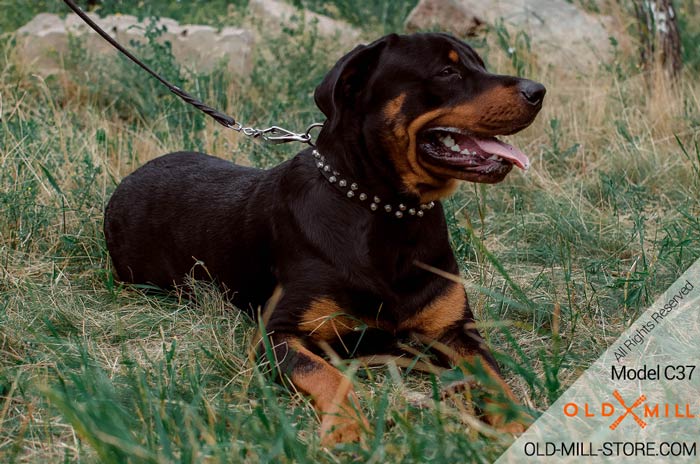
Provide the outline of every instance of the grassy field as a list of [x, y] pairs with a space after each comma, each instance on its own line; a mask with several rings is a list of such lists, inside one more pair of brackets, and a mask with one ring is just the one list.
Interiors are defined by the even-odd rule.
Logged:
[[[43, 79], [20, 67], [10, 32], [40, 11], [64, 11], [61, 2], [0, 0], [0, 257], [0, 462], [349, 462], [491, 462], [510, 441], [470, 427], [471, 412], [458, 399], [416, 408], [414, 399], [433, 396], [442, 379], [392, 364], [376, 367], [348, 364], [356, 374], [356, 388], [374, 430], [365, 449], [351, 444], [330, 451], [321, 447], [317, 435], [318, 421], [308, 400], [275, 384], [248, 359], [248, 347], [257, 327], [206, 284], [195, 283], [196, 302], [121, 286], [113, 279], [102, 231], [103, 208], [119, 180], [150, 159], [174, 149], [196, 149], [265, 167], [291, 156], [300, 146], [266, 146], [238, 138], [183, 104], [116, 54], [89, 57], [78, 44], [66, 62], [64, 75]], [[512, 173], [503, 183], [491, 186], [466, 184], [446, 204], [452, 239], [469, 291], [471, 304], [515, 391], [534, 412], [544, 410], [700, 253], [700, 20], [685, 3], [678, 8], [684, 36], [685, 73], [675, 87], [661, 77], [640, 75], [633, 41], [619, 49], [614, 63], [578, 77], [537, 65], [536, 52], [495, 31], [474, 44], [493, 70], [509, 74], [518, 69], [549, 87], [545, 107], [531, 128], [510, 138], [529, 154], [533, 164], [528, 174]], [[345, 50], [298, 24], [291, 24], [277, 36], [267, 35], [259, 45], [251, 81], [239, 83], [220, 71], [205, 75], [188, 71], [150, 45], [136, 50], [164, 74], [207, 101], [253, 125], [277, 124], [300, 129], [321, 118], [311, 94], [325, 72]], [[416, 0], [315, 1], [297, 2], [361, 26], [367, 40], [398, 30]], [[138, 2], [106, 2], [103, 12], [155, 14], [217, 25], [245, 23], [244, 1]], [[510, 45], [518, 50], [512, 58], [503, 51]], [[625, 25], [630, 21], [623, 9], [617, 12]]]

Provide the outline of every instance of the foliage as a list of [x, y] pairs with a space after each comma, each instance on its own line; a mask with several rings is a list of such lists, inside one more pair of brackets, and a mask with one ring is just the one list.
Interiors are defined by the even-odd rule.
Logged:
[[[248, 359], [248, 348], [257, 328], [208, 284], [192, 283], [196, 302], [168, 294], [123, 287], [113, 278], [102, 232], [103, 207], [120, 179], [156, 155], [183, 148], [206, 151], [239, 162], [267, 167], [291, 156], [298, 147], [267, 146], [242, 139], [184, 105], [122, 57], [89, 55], [77, 40], [63, 75], [42, 79], [16, 66], [13, 40], [4, 39], [0, 53], [0, 461], [213, 462], [491, 462], [508, 444], [508, 437], [490, 438], [468, 426], [465, 398], [432, 401], [443, 382], [460, 379], [458, 370], [437, 377], [391, 364], [379, 369], [346, 363], [340, 367], [354, 372], [357, 389], [373, 427], [366, 449], [353, 444], [326, 451], [319, 445], [317, 420], [308, 400], [277, 385]], [[515, 392], [540, 411], [545, 409], [654, 298], [700, 255], [700, 156], [697, 53], [691, 40], [698, 18], [685, 10], [679, 20], [686, 35], [686, 74], [675, 88], [656, 80], [653, 87], [633, 69], [636, 57], [618, 48], [614, 64], [588, 75], [570, 77], [536, 65], [526, 35], [496, 27], [477, 46], [494, 72], [527, 75], [544, 82], [549, 89], [543, 112], [532, 127], [509, 139], [530, 155], [533, 164], [528, 174], [511, 173], [505, 182], [493, 186], [466, 184], [445, 204], [452, 239], [474, 310]], [[220, 69], [206, 75], [183, 68], [151, 27], [149, 44], [131, 46], [149, 64], [205, 101], [257, 127], [277, 124], [300, 129], [322, 117], [313, 104], [313, 89], [343, 50], [298, 21], [261, 41], [250, 81], [239, 81]], [[99, 11], [169, 16], [179, 20], [220, 25], [241, 21], [244, 2], [156, 1], [103, 2]], [[414, 1], [386, 0], [360, 3], [307, 0], [304, 5], [361, 26], [367, 38], [398, 29]], [[65, 11], [60, 2], [0, 0], [0, 28], [14, 29], [39, 11]], [[411, 399], [417, 396], [429, 399], [419, 407]]]

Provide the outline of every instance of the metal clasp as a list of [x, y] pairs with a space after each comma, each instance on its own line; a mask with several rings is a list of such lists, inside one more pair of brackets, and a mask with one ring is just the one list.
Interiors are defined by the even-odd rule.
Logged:
[[259, 134], [264, 140], [270, 143], [277, 144], [289, 142], [297, 142], [310, 143], [310, 136], [307, 134], [299, 134], [277, 126], [273, 126], [261, 130]]
[[274, 144], [280, 144], [290, 142], [299, 142], [306, 143], [313, 147], [315, 145], [312, 141], [311, 131], [315, 128], [323, 126], [323, 123], [314, 123], [307, 127], [305, 133], [296, 133], [277, 126], [272, 126], [265, 129], [258, 129], [244, 126], [237, 121], [235, 124], [226, 126], [232, 129], [252, 138], [261, 138], [267, 142]]
[[260, 136], [266, 141], [273, 144], [278, 144], [290, 142], [299, 142], [306, 143], [313, 146], [311, 132], [314, 128], [323, 126], [323, 123], [314, 123], [309, 126], [304, 133], [296, 133], [280, 127], [278, 126], [273, 126], [259, 131], [259, 133], [255, 136]]

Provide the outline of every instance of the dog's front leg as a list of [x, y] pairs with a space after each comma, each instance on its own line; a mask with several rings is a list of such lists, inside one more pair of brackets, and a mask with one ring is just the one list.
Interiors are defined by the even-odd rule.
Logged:
[[274, 334], [271, 338], [278, 369], [283, 379], [290, 382], [299, 391], [311, 397], [315, 408], [321, 420], [321, 442], [325, 447], [338, 443], [360, 441], [363, 431], [368, 430], [368, 423], [361, 410], [350, 380], [328, 362], [305, 347], [299, 336]]
[[475, 378], [479, 387], [485, 391], [484, 402], [484, 416], [486, 421], [495, 428], [503, 432], [518, 434], [522, 434], [531, 421], [530, 417], [522, 412], [506, 414], [508, 410], [512, 410], [513, 406], [519, 404], [512, 391], [502, 377], [498, 366], [485, 342], [476, 328], [473, 318], [466, 318], [447, 330], [438, 340], [436, 348], [449, 362], [453, 366], [459, 367]]
[[480, 388], [486, 390], [484, 414], [486, 421], [492, 426], [505, 432], [514, 433], [522, 433], [531, 419], [522, 414], [515, 419], [506, 417], [502, 412], [518, 402], [511, 390], [502, 377], [493, 355], [478, 331], [462, 285], [449, 282], [438, 296], [412, 318], [404, 322], [403, 328], [414, 333], [418, 339], [432, 346], [444, 364], [458, 367], [466, 370], [470, 377], [475, 377], [479, 380]]

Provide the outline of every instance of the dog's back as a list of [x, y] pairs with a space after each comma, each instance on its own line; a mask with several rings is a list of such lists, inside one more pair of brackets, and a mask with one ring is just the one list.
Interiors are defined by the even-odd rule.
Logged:
[[104, 226], [107, 245], [119, 279], [130, 283], [149, 284], [165, 288], [181, 283], [185, 276], [230, 283], [241, 283], [233, 291], [240, 292], [233, 297], [245, 306], [251, 302], [262, 303], [274, 285], [270, 271], [269, 241], [266, 209], [270, 202], [261, 201], [262, 193], [276, 188], [270, 178], [275, 172], [239, 166], [227, 161], [201, 153], [187, 152], [175, 152], [152, 160], [125, 178], [115, 191], [106, 209]]

